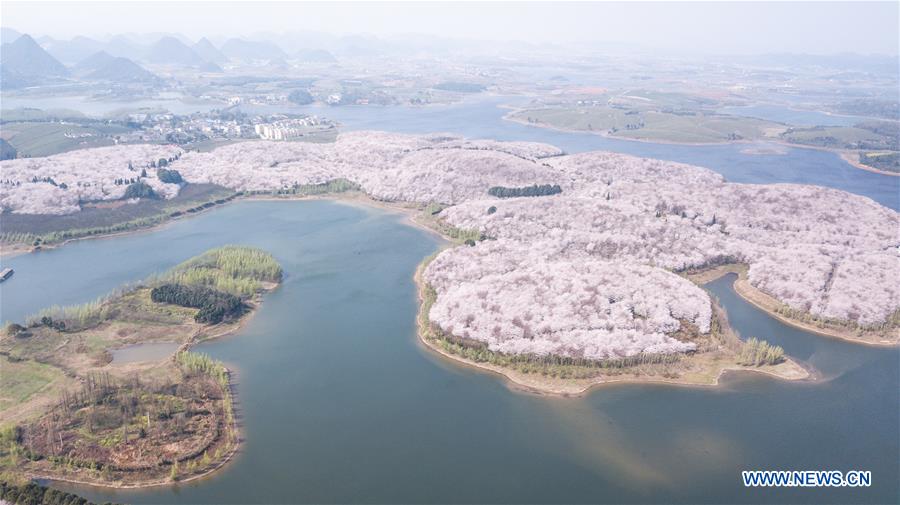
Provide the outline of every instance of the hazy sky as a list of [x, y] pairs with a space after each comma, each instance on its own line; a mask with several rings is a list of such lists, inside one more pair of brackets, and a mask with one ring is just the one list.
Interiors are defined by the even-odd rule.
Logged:
[[637, 43], [648, 47], [720, 53], [802, 52], [815, 53], [855, 52], [897, 54], [900, 41], [900, 1], [869, 3], [858, 2], [724, 3], [702, 2], [556, 3], [528, 2], [399, 3], [203, 2], [103, 2], [1, 2], [2, 25], [30, 33], [65, 38], [80, 34], [92, 36], [125, 32], [179, 32], [191, 37], [248, 35], [260, 31], [280, 32], [306, 30], [343, 34], [362, 33], [381, 35], [424, 33], [447, 37], [548, 42], [595, 41]]

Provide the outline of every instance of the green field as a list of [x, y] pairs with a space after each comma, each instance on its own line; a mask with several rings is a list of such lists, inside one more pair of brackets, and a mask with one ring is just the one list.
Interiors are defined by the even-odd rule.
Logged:
[[18, 157], [30, 157], [47, 156], [73, 150], [94, 147], [106, 146], [114, 144], [113, 136], [131, 131], [123, 127], [103, 125], [86, 126], [70, 123], [42, 122], [19, 122], [15, 123], [5, 123], [0, 126], [0, 136], [9, 142], [18, 152]]
[[31, 361], [12, 361], [2, 356], [2, 373], [0, 373], [0, 412], [26, 401], [35, 394], [54, 382], [64, 377], [63, 371], [55, 367]]
[[735, 140], [748, 140], [765, 138], [784, 129], [782, 125], [760, 119], [697, 113], [676, 114], [649, 110], [645, 111], [629, 110], [607, 106], [590, 106], [535, 109], [520, 111], [513, 114], [511, 118], [535, 125], [582, 131], [594, 131], [627, 138], [646, 140], [693, 143], [720, 142]]
[[830, 127], [798, 128], [788, 130], [781, 136], [789, 142], [799, 144], [843, 149], [884, 150], [898, 150], [898, 140], [895, 135], [881, 133], [857, 127], [842, 127], [834, 126]]

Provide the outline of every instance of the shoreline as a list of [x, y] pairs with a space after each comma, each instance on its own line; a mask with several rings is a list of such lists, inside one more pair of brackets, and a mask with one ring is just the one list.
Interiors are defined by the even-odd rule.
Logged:
[[738, 265], [721, 265], [685, 275], [688, 279], [700, 284], [711, 282], [730, 273], [738, 275], [733, 285], [734, 292], [745, 301], [782, 323], [801, 330], [821, 336], [837, 339], [859, 345], [866, 345], [876, 347], [895, 347], [900, 345], [900, 330], [896, 330], [898, 334], [894, 341], [884, 340], [873, 340], [849, 334], [847, 330], [816, 326], [815, 324], [799, 321], [776, 312], [768, 305], [779, 302], [768, 294], [752, 286], [746, 278], [745, 267]]
[[237, 201], [280, 201], [327, 200], [350, 205], [357, 204], [401, 213], [407, 215], [410, 224], [424, 230], [443, 237], [432, 229], [422, 225], [414, 220], [414, 209], [405, 207], [403, 203], [384, 202], [373, 199], [361, 191], [345, 191], [347, 192], [313, 195], [245, 195], [234, 198], [222, 204], [215, 205], [190, 214], [186, 213], [176, 217], [169, 217], [156, 224], [105, 234], [101, 234], [70, 238], [58, 243], [43, 245], [38, 249], [32, 246], [21, 243], [4, 243], [0, 249], [0, 259], [6, 260], [16, 256], [53, 250], [78, 241], [107, 239], [141, 233], [157, 231], [175, 222], [199, 216]]
[[[360, 190], [314, 195], [246, 195], [232, 199], [224, 204], [211, 207], [196, 213], [182, 215], [148, 227], [122, 231], [106, 235], [98, 235], [73, 238], [57, 244], [37, 250], [19, 250], [8, 256], [0, 250], [0, 258], [4, 259], [20, 254], [35, 253], [60, 247], [72, 241], [113, 238], [130, 234], [151, 232], [183, 219], [188, 219], [236, 201], [288, 201], [321, 200], [331, 201], [338, 204], [362, 207], [374, 208], [402, 215], [404, 223], [433, 235], [448, 243], [453, 243], [451, 239], [436, 229], [422, 222], [416, 217], [420, 215], [415, 203], [403, 202], [391, 202], [376, 200]], [[793, 319], [777, 313], [752, 297], [771, 297], [746, 283], [739, 286], [736, 281], [734, 290], [743, 299], [778, 320], [793, 327], [819, 335], [839, 339], [858, 344], [885, 347], [900, 345], [900, 329], [894, 341], [873, 341], [851, 335], [847, 335], [845, 331], [821, 327]], [[688, 278], [723, 268], [719, 266], [699, 272], [687, 274]], [[709, 282], [729, 272], [724, 271], [704, 282]]]
[[810, 149], [833, 153], [840, 157], [843, 161], [855, 168], [882, 175], [900, 177], [900, 172], [891, 172], [877, 169], [866, 165], [853, 158], [854, 151], [851, 150], [791, 143], [776, 139], [765, 139], [711, 142], [681, 142], [666, 140], [659, 140], [625, 137], [612, 135], [599, 131], [581, 130], [556, 126], [543, 123], [531, 123], [512, 117], [515, 114], [529, 110], [508, 106], [509, 112], [503, 115], [501, 119], [525, 126], [548, 129], [566, 133], [591, 134], [597, 135], [608, 139], [666, 145], [685, 146], [698, 146], [749, 145], [761, 142], [784, 146], [789, 148]]
[[712, 370], [716, 370], [709, 380], [700, 380], [682, 377], [678, 378], [669, 378], [661, 376], [643, 376], [633, 373], [627, 376], [617, 376], [603, 375], [587, 379], [566, 379], [552, 378], [539, 374], [528, 374], [505, 367], [489, 363], [479, 363], [456, 355], [442, 349], [428, 338], [423, 324], [425, 319], [423, 290], [425, 285], [422, 275], [428, 260], [427, 258], [416, 267], [413, 279], [416, 286], [418, 309], [416, 321], [417, 333], [416, 340], [440, 359], [446, 360], [452, 364], [503, 377], [510, 389], [531, 394], [565, 397], [583, 397], [597, 388], [615, 385], [640, 384], [662, 384], [683, 387], [714, 387], [719, 385], [721, 379], [726, 373], [739, 372], [747, 372], [763, 374], [782, 380], [816, 380], [814, 373], [789, 357], [779, 364], [763, 369], [756, 367], [747, 367], [732, 363], [701, 363], [701, 379]]
[[[229, 450], [204, 471], [179, 478], [174, 480], [170, 477], [163, 477], [124, 483], [120, 481], [108, 482], [78, 479], [70, 477], [55, 477], [45, 474], [23, 472], [26, 478], [32, 480], [42, 480], [50, 482], [58, 482], [105, 489], [137, 489], [176, 485], [205, 478], [209, 478], [236, 458], [244, 442], [241, 426], [236, 417], [232, 416], [230, 431], [234, 437], [234, 441]], [[262, 283], [263, 289], [250, 300], [249, 310], [237, 321], [227, 324], [225, 328], [219, 328], [215, 325], [207, 329], [201, 328], [189, 336], [173, 353], [158, 361], [161, 363], [174, 361], [177, 353], [191, 350], [195, 345], [215, 340], [234, 334], [245, 327], [258, 312], [264, 295], [274, 291], [280, 286], [281, 282], [275, 283]], [[228, 376], [228, 389], [231, 394], [232, 407], [238, 394], [234, 389], [234, 376], [236, 372], [234, 368], [225, 366]], [[204, 330], [218, 330], [224, 330], [210, 333]], [[219, 437], [229, 437], [226, 431]], [[111, 362], [100, 368], [111, 366]]]
[[856, 168], [870, 172], [889, 176], [900, 177], [900, 172], [892, 172], [878, 169], [864, 164], [858, 160], [859, 156], [854, 151], [846, 150], [842, 150], [837, 154], [846, 162]]

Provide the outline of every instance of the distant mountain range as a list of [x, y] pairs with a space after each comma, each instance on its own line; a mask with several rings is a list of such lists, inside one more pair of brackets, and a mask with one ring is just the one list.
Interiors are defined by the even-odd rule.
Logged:
[[140, 83], [153, 84], [162, 81], [159, 77], [145, 69], [130, 59], [122, 57], [114, 57], [101, 50], [73, 67], [73, 71], [80, 75], [84, 80], [97, 80], [121, 83]]
[[6, 89], [20, 88], [67, 76], [69, 72], [67, 68], [37, 44], [33, 38], [26, 34], [19, 37], [12, 42], [1, 44], [0, 49], [0, 86]]
[[4, 44], [13, 42], [17, 39], [23, 34], [15, 30], [10, 28], [2, 27], [0, 30], [0, 44]]
[[228, 57], [212, 44], [208, 39], [204, 37], [194, 44], [192, 48], [194, 51], [208, 62], [214, 63], [218, 65], [222, 65], [228, 61]]
[[77, 36], [70, 40], [66, 41], [50, 39], [41, 43], [42, 47], [59, 61], [66, 64], [73, 64], [81, 61], [93, 54], [105, 49], [108, 44], [87, 37]]
[[167, 36], [160, 39], [150, 47], [144, 60], [151, 63], [162, 64], [179, 65], [193, 67], [199, 67], [204, 65], [208, 62], [193, 49], [174, 37]]

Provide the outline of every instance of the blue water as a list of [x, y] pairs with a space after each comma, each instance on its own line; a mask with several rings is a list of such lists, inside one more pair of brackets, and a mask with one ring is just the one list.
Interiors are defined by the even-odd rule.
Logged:
[[[12, 320], [50, 304], [86, 301], [111, 288], [172, 266], [211, 247], [232, 243], [261, 247], [273, 253], [286, 270], [283, 285], [266, 296], [259, 311], [239, 333], [199, 347], [237, 370], [237, 408], [245, 440], [237, 460], [208, 479], [167, 487], [127, 492], [61, 485], [95, 500], [134, 503], [641, 503], [884, 503], [897, 501], [900, 351], [855, 345], [806, 333], [779, 323], [736, 296], [727, 277], [707, 285], [724, 305], [735, 328], [745, 337], [758, 336], [785, 347], [787, 354], [818, 369], [822, 378], [813, 382], [787, 382], [752, 374], [728, 374], [716, 389], [637, 384], [603, 387], [582, 398], [556, 398], [514, 393], [501, 378], [446, 362], [421, 347], [415, 337], [416, 298], [412, 274], [418, 262], [441, 245], [433, 235], [404, 224], [397, 214], [321, 201], [242, 201], [145, 233], [73, 243], [59, 249], [8, 259], [17, 274], [0, 287], [2, 317]], [[740, 483], [741, 469], [871, 469], [875, 485], [867, 489], [747, 490]]]
[[[17, 321], [47, 305], [82, 303], [216, 246], [234, 242], [270, 250], [285, 267], [285, 280], [240, 333], [201, 347], [238, 370], [238, 402], [246, 440], [238, 459], [209, 480], [129, 493], [80, 487], [76, 490], [94, 499], [134, 503], [437, 502], [554, 503], [564, 502], [787, 503], [896, 503], [900, 495], [898, 459], [900, 452], [900, 351], [859, 346], [814, 335], [783, 325], [735, 296], [726, 277], [707, 286], [726, 308], [733, 325], [744, 337], [757, 336], [784, 347], [788, 355], [816, 368], [821, 378], [812, 382], [785, 382], [753, 374], [728, 374], [717, 389], [636, 385], [605, 387], [577, 400], [513, 394], [500, 378], [445, 362], [419, 347], [415, 338], [415, 293], [411, 275], [417, 263], [440, 245], [433, 236], [403, 224], [397, 215], [321, 201], [260, 202], [238, 202], [144, 233], [72, 243], [61, 248], [2, 260], [17, 273], [0, 287], [0, 320]], [[501, 120], [507, 99], [493, 98], [425, 108], [391, 107], [297, 108], [341, 120], [347, 129], [376, 129], [419, 133], [444, 131], [475, 137], [548, 142], [571, 152], [604, 149], [707, 166], [734, 181], [753, 183], [794, 182], [824, 185], [862, 194], [892, 208], [900, 208], [899, 179], [856, 170], [831, 153], [784, 147], [784, 155], [742, 153], [749, 145], [683, 146], [636, 142], [534, 128]], [[856, 469], [873, 471], [874, 485], [868, 489], [744, 489], [739, 482], [741, 469]]]

